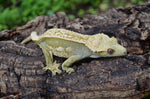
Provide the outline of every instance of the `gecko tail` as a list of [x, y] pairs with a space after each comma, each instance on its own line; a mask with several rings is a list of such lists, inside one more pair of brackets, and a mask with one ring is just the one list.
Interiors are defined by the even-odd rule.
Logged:
[[28, 37], [21, 42], [21, 44], [24, 44], [30, 41], [31, 41], [31, 36]]
[[20, 43], [23, 44], [24, 44], [30, 41], [31, 40], [35, 41], [35, 42], [39, 40], [39, 37], [37, 36], [37, 32], [33, 31], [30, 36], [25, 39]]
[[31, 39], [36, 42], [37, 40], [38, 42], [39, 38], [37, 34], [37, 32], [33, 31], [31, 34]]

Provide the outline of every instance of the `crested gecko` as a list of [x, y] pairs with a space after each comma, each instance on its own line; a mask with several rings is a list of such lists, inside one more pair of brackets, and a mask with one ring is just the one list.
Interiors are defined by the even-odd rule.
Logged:
[[42, 69], [46, 70], [50, 70], [51, 71], [53, 76], [57, 74], [55, 73], [61, 73], [61, 69], [60, 71], [58, 67], [61, 66], [55, 62], [53, 62], [53, 55], [57, 55], [56, 56], [68, 58], [63, 64], [62, 62], [62, 70], [63, 70], [70, 74], [70, 73], [74, 72], [74, 69], [69, 67], [71, 65], [75, 62], [83, 59], [87, 57], [96, 58], [103, 57], [107, 57], [122, 56], [127, 54], [127, 52], [126, 48], [122, 46], [118, 43], [116, 38], [112, 37], [111, 38], [106, 35], [102, 33], [97, 34], [93, 35], [85, 35], [81, 34], [71, 31], [65, 29], [61, 29], [53, 28], [55, 29], [50, 29], [48, 30], [43, 34], [39, 36], [38, 36], [36, 32], [32, 32], [30, 36], [21, 42], [21, 44], [23, 44], [31, 40], [31, 39], [40, 46], [45, 56], [47, 66]]

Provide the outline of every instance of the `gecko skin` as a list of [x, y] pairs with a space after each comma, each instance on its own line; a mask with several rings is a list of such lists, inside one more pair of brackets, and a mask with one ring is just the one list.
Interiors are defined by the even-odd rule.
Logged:
[[62, 64], [62, 70], [63, 70], [70, 74], [70, 73], [74, 72], [74, 69], [69, 67], [71, 65], [75, 62], [83, 59], [87, 57], [95, 58], [104, 57], [108, 57], [121, 56], [126, 55], [127, 51], [126, 48], [125, 48], [119, 44], [118, 43], [116, 38], [112, 37], [111, 38], [106, 35], [102, 33], [101, 34], [89, 35], [85, 35], [81, 34], [71, 31], [63, 29], [59, 29], [56, 28], [48, 30], [45, 33], [38, 37], [36, 32], [32, 32], [30, 36], [23, 41], [22, 44], [26, 43], [27, 42], [32, 39], [33, 41], [39, 45], [43, 52], [45, 56], [47, 66], [42, 69], [46, 70], [50, 70], [51, 71], [53, 76], [57, 74], [55, 73], [61, 73], [61, 70], [58, 69], [59, 66], [60, 65], [55, 62], [53, 62], [53, 55], [61, 57], [69, 58], [63, 63]]

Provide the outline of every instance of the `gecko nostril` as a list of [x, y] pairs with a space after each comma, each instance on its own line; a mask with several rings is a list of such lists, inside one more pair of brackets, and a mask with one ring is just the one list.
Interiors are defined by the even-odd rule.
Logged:
[[125, 56], [127, 53], [127, 51], [125, 51], [124, 54]]

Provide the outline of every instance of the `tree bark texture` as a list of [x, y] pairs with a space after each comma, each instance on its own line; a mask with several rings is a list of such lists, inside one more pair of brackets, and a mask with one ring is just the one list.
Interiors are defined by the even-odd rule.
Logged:
[[[145, 4], [143, 5], [134, 6], [130, 8], [119, 8], [110, 10], [104, 14], [92, 15], [86, 15], [82, 18], [77, 18], [73, 20], [68, 19], [65, 13], [61, 12], [54, 14], [50, 16], [40, 16], [29, 22], [23, 26], [17, 28], [13, 30], [5, 30], [0, 32], [0, 98], [20, 98], [26, 99], [30, 98], [34, 99], [42, 99], [46, 98], [53, 99], [85, 99], [90, 98], [94, 99], [105, 98], [140, 98], [150, 93], [150, 4]], [[23, 45], [19, 43], [24, 39], [29, 36], [32, 31], [37, 31], [39, 35], [44, 33], [47, 30], [53, 28], [62, 28], [85, 34], [91, 35], [99, 33], [105, 33], [111, 37], [113, 36], [117, 38], [120, 44], [127, 48], [128, 54], [122, 57], [105, 58], [101, 58], [95, 59], [87, 58], [75, 63], [71, 66], [75, 69], [75, 72], [70, 75], [64, 72], [61, 74], [52, 77], [50, 71], [44, 72], [42, 68], [46, 65], [46, 62], [42, 50], [34, 42], [30, 41], [29, 43]], [[66, 59], [58, 57], [53, 57], [57, 62], [61, 63]]]

